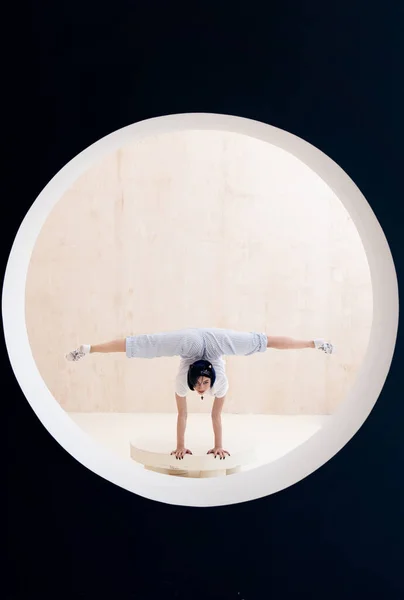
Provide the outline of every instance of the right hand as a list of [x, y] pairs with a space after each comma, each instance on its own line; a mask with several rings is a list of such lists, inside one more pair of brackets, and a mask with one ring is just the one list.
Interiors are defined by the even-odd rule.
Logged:
[[171, 455], [175, 455], [176, 459], [181, 460], [179, 459], [183, 459], [186, 454], [188, 454], [192, 455], [192, 452], [188, 449], [184, 447], [177, 447], [177, 449], [171, 452]]

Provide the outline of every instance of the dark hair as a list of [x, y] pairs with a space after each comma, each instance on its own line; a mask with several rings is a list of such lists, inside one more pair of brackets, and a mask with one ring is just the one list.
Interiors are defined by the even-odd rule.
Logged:
[[210, 378], [211, 382], [211, 388], [214, 384], [216, 379], [216, 374], [214, 369], [211, 363], [207, 361], [203, 360], [198, 360], [189, 366], [187, 381], [188, 379], [188, 385], [191, 390], [194, 390], [196, 384], [199, 377], [206, 377]]

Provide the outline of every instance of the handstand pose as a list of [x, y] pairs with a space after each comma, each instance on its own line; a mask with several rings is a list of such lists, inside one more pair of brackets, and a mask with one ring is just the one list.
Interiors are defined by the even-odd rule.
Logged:
[[299, 340], [287, 337], [268, 336], [264, 333], [242, 332], [224, 329], [199, 329], [195, 328], [163, 333], [138, 335], [112, 341], [97, 345], [83, 345], [67, 354], [66, 359], [70, 361], [77, 361], [91, 353], [108, 353], [125, 352], [128, 358], [182, 357], [176, 379], [175, 392], [178, 412], [177, 423], [177, 447], [171, 454], [180, 460], [187, 454], [193, 453], [185, 447], [184, 439], [187, 417], [187, 407], [186, 396], [188, 389], [195, 391], [203, 398], [207, 393], [215, 398], [211, 413], [214, 436], [214, 448], [208, 451], [223, 460], [230, 453], [223, 449], [221, 417], [222, 409], [229, 386], [225, 371], [225, 363], [222, 357], [228, 355], [250, 355], [260, 352], [265, 352], [267, 348], [280, 349], [295, 349], [316, 348], [330, 354], [334, 352], [334, 346], [322, 339], [306, 340]]

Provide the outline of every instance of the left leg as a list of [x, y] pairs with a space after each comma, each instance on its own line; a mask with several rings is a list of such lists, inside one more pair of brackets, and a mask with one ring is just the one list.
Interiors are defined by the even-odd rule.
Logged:
[[314, 348], [323, 351], [328, 354], [332, 354], [335, 350], [333, 345], [321, 339], [302, 340], [289, 337], [279, 336], [269, 336], [265, 333], [251, 332], [245, 332], [232, 330], [212, 328], [203, 330], [203, 334], [205, 342], [205, 349], [207, 360], [213, 360], [220, 356], [240, 355], [247, 356], [257, 353], [265, 352], [269, 348], [280, 349], [284, 350], [289, 349], [295, 349]]
[[315, 348], [315, 344], [314, 340], [303, 340], [295, 339], [290, 337], [276, 336], [267, 336], [267, 348], [271, 348], [283, 350], [284, 349], [296, 349]]
[[257, 353], [265, 352], [267, 348], [271, 348], [283, 350], [313, 348], [321, 350], [329, 354], [333, 353], [334, 349], [333, 345], [321, 339], [304, 340], [281, 336], [269, 336], [265, 333], [249, 332], [243, 332], [231, 330], [219, 329], [203, 330], [206, 348], [206, 352], [208, 360], [214, 360], [218, 356], [241, 355], [248, 356]]
[[327, 342], [322, 339], [306, 340], [301, 340], [293, 338], [280, 336], [267, 336], [267, 348], [279, 349], [280, 350], [297, 349], [314, 348], [322, 351], [328, 354], [331, 354], [335, 352], [335, 348], [331, 343]]

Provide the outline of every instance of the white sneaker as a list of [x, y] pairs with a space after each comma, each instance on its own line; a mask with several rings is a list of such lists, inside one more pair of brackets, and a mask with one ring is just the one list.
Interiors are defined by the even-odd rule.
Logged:
[[323, 340], [324, 339], [316, 339], [315, 341], [314, 339], [315, 347], [316, 349], [321, 350], [324, 352], [328, 354], [332, 354], [336, 352], [335, 346], [332, 344]]
[[80, 347], [72, 351], [65, 355], [66, 360], [71, 361], [77, 361], [84, 357], [85, 356], [90, 352], [91, 346], [87, 345], [81, 345]]

